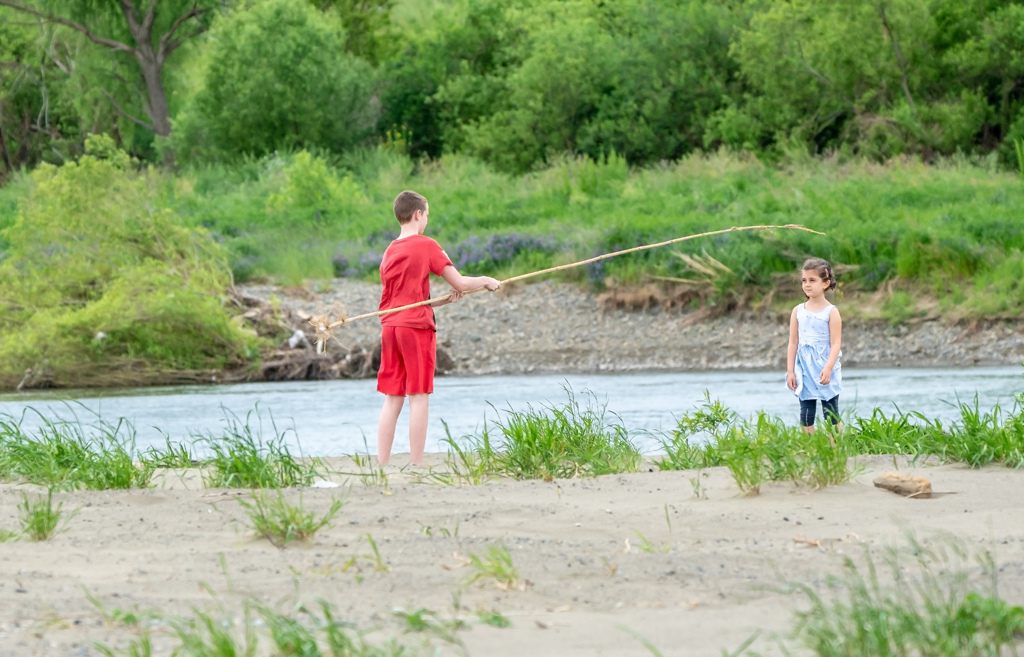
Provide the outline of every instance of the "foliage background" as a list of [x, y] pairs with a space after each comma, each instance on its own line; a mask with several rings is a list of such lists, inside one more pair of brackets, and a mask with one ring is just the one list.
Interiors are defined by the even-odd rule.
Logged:
[[[108, 371], [138, 366], [189, 369], [241, 363], [259, 346], [234, 328], [222, 295], [232, 282], [266, 278], [289, 284], [338, 276], [374, 278], [381, 253], [396, 231], [389, 204], [398, 190], [414, 187], [432, 200], [431, 232], [470, 273], [509, 275], [671, 237], [741, 224], [800, 223], [827, 233], [827, 239], [800, 235], [735, 235], [609, 261], [563, 277], [598, 287], [666, 278], [688, 279], [705, 306], [780, 308], [800, 298], [790, 273], [808, 254], [828, 258], [838, 265], [852, 313], [898, 322], [923, 317], [1019, 317], [1024, 304], [1020, 174], [1024, 167], [1024, 2], [1014, 0], [406, 0], [168, 0], [156, 5], [156, 36], [188, 17], [160, 73], [170, 118], [171, 135], [159, 138], [143, 126], [151, 98], [134, 57], [96, 43], [67, 25], [0, 5], [0, 252], [4, 377], [41, 362], [109, 363]], [[41, 13], [56, 12], [108, 38], [131, 41], [124, 13], [111, 3], [24, 0]], [[681, 255], [722, 263], [714, 276]], [[182, 338], [179, 345], [160, 340], [166, 330]]]
[[[176, 127], [172, 143], [188, 161], [258, 156], [289, 148], [321, 149], [339, 154], [384, 140], [399, 140], [414, 158], [452, 153], [472, 154], [503, 171], [519, 173], [545, 167], [565, 152], [599, 158], [616, 151], [632, 166], [646, 166], [705, 149], [751, 150], [775, 162], [792, 149], [882, 160], [909, 153], [931, 162], [940, 156], [996, 154], [1002, 166], [1017, 166], [1013, 141], [1024, 136], [1024, 4], [1016, 0], [797, 0], [791, 2], [720, 0], [236, 0], [217, 2], [161, 2], [156, 15], [157, 33], [192, 5], [204, 11], [164, 67], [163, 78]], [[142, 117], [145, 95], [130, 57], [91, 42], [77, 31], [0, 6], [0, 94], [9, 170], [41, 161], [61, 162], [80, 153], [86, 134], [105, 131], [136, 158], [161, 159], [153, 135], [118, 112], [106, 94], [130, 115]], [[103, 36], [130, 41], [121, 11], [100, 2], [28, 0], [28, 5], [81, 21]]]

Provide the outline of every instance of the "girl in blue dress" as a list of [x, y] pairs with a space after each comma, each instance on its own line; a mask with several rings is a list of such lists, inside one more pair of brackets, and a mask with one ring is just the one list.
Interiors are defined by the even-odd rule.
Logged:
[[821, 401], [822, 413], [838, 430], [842, 430], [838, 406], [838, 397], [841, 390], [841, 350], [842, 322], [838, 309], [825, 299], [825, 292], [836, 288], [837, 284], [830, 264], [824, 260], [815, 258], [806, 260], [802, 268], [801, 285], [807, 301], [795, 307], [791, 313], [790, 334], [787, 358], [787, 384], [800, 400], [800, 420], [805, 432], [814, 433], [817, 401]]

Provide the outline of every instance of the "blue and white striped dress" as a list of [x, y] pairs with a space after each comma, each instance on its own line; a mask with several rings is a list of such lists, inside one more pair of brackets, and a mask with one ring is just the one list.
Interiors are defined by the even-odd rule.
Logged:
[[830, 383], [824, 386], [819, 382], [819, 378], [828, 360], [831, 347], [829, 326], [830, 312], [835, 307], [831, 304], [819, 311], [808, 311], [805, 304], [800, 304], [796, 310], [798, 325], [799, 339], [795, 362], [795, 375], [797, 384], [795, 393], [800, 400], [830, 400], [841, 393], [841, 351], [833, 368]]

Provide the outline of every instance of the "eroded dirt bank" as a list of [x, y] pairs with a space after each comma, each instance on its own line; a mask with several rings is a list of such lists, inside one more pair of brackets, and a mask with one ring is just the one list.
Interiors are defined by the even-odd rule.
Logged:
[[[575, 373], [726, 369], [784, 369], [788, 329], [786, 319], [750, 313], [700, 321], [693, 313], [662, 307], [653, 297], [645, 310], [643, 297], [631, 299], [632, 310], [622, 309], [615, 299], [593, 294], [572, 285], [546, 282], [518, 286], [495, 294], [478, 293], [436, 311], [442, 368], [453, 374]], [[843, 363], [848, 366], [958, 367], [980, 365], [1010, 365], [1024, 362], [1024, 321], [998, 321], [955, 324], [938, 321], [924, 321], [901, 326], [847, 319], [844, 326]], [[282, 309], [290, 312], [292, 327], [310, 330], [303, 320], [319, 306], [342, 308], [348, 317], [376, 310], [379, 299], [379, 286], [337, 278], [328, 290], [317, 295], [306, 291], [266, 286], [240, 287], [242, 294], [257, 299], [276, 299]], [[341, 344], [330, 343], [330, 358], [337, 362], [349, 356], [348, 364], [316, 369], [314, 376], [372, 376], [372, 352], [379, 339], [379, 319], [369, 319], [345, 325], [336, 333]], [[446, 288], [437, 284], [433, 296], [443, 295]]]

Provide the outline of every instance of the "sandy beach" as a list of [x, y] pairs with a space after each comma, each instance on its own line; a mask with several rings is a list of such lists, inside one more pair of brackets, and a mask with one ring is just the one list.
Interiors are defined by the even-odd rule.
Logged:
[[[429, 472], [443, 470], [443, 456], [428, 456], [429, 468], [412, 473], [400, 454], [387, 469], [387, 484], [345, 474], [359, 471], [349, 459], [331, 460], [329, 478], [341, 486], [285, 491], [290, 500], [322, 513], [336, 497], [346, 501], [336, 520], [307, 543], [280, 548], [253, 536], [245, 509], [236, 501], [249, 491], [204, 489], [196, 471], [162, 472], [151, 490], [59, 493], [66, 511], [78, 509], [61, 534], [46, 542], [8, 541], [0, 545], [0, 657], [97, 655], [95, 641], [123, 651], [141, 630], [118, 619], [126, 612], [189, 616], [194, 608], [237, 623], [247, 601], [258, 601], [284, 612], [323, 598], [374, 640], [392, 636], [422, 655], [428, 642], [444, 655], [650, 656], [640, 636], [665, 655], [719, 656], [760, 632], [752, 647], [764, 654], [776, 654], [804, 600], [776, 589], [788, 580], [821, 587], [825, 573], [838, 572], [840, 555], [863, 556], [863, 549], [905, 544], [906, 531], [927, 542], [949, 532], [975, 550], [991, 550], [1000, 568], [1000, 595], [1012, 604], [1024, 603], [1024, 508], [1020, 503], [1024, 473], [994, 466], [974, 471], [960, 465], [915, 465], [890, 457], [860, 457], [861, 472], [848, 484], [817, 491], [787, 483], [769, 484], [756, 497], [742, 498], [724, 467], [698, 472], [649, 472], [557, 481], [497, 481], [475, 487], [429, 484]], [[524, 585], [505, 591], [487, 581], [464, 585], [471, 571], [465, 560], [502, 541], [508, 546]], [[464, 618], [467, 628], [456, 633], [461, 647], [424, 634], [406, 633], [395, 609], [432, 611], [440, 619]], [[872, 479], [895, 465], [905, 472], [928, 477], [939, 495], [929, 500], [907, 499], [871, 486]], [[0, 528], [16, 530], [21, 492], [38, 493], [38, 487], [0, 485]], [[153, 631], [153, 654], [166, 655], [178, 643], [163, 619], [141, 621]], [[504, 629], [487, 626], [476, 615], [481, 610], [498, 611], [513, 623]], [[380, 550], [377, 562], [367, 535]]]

